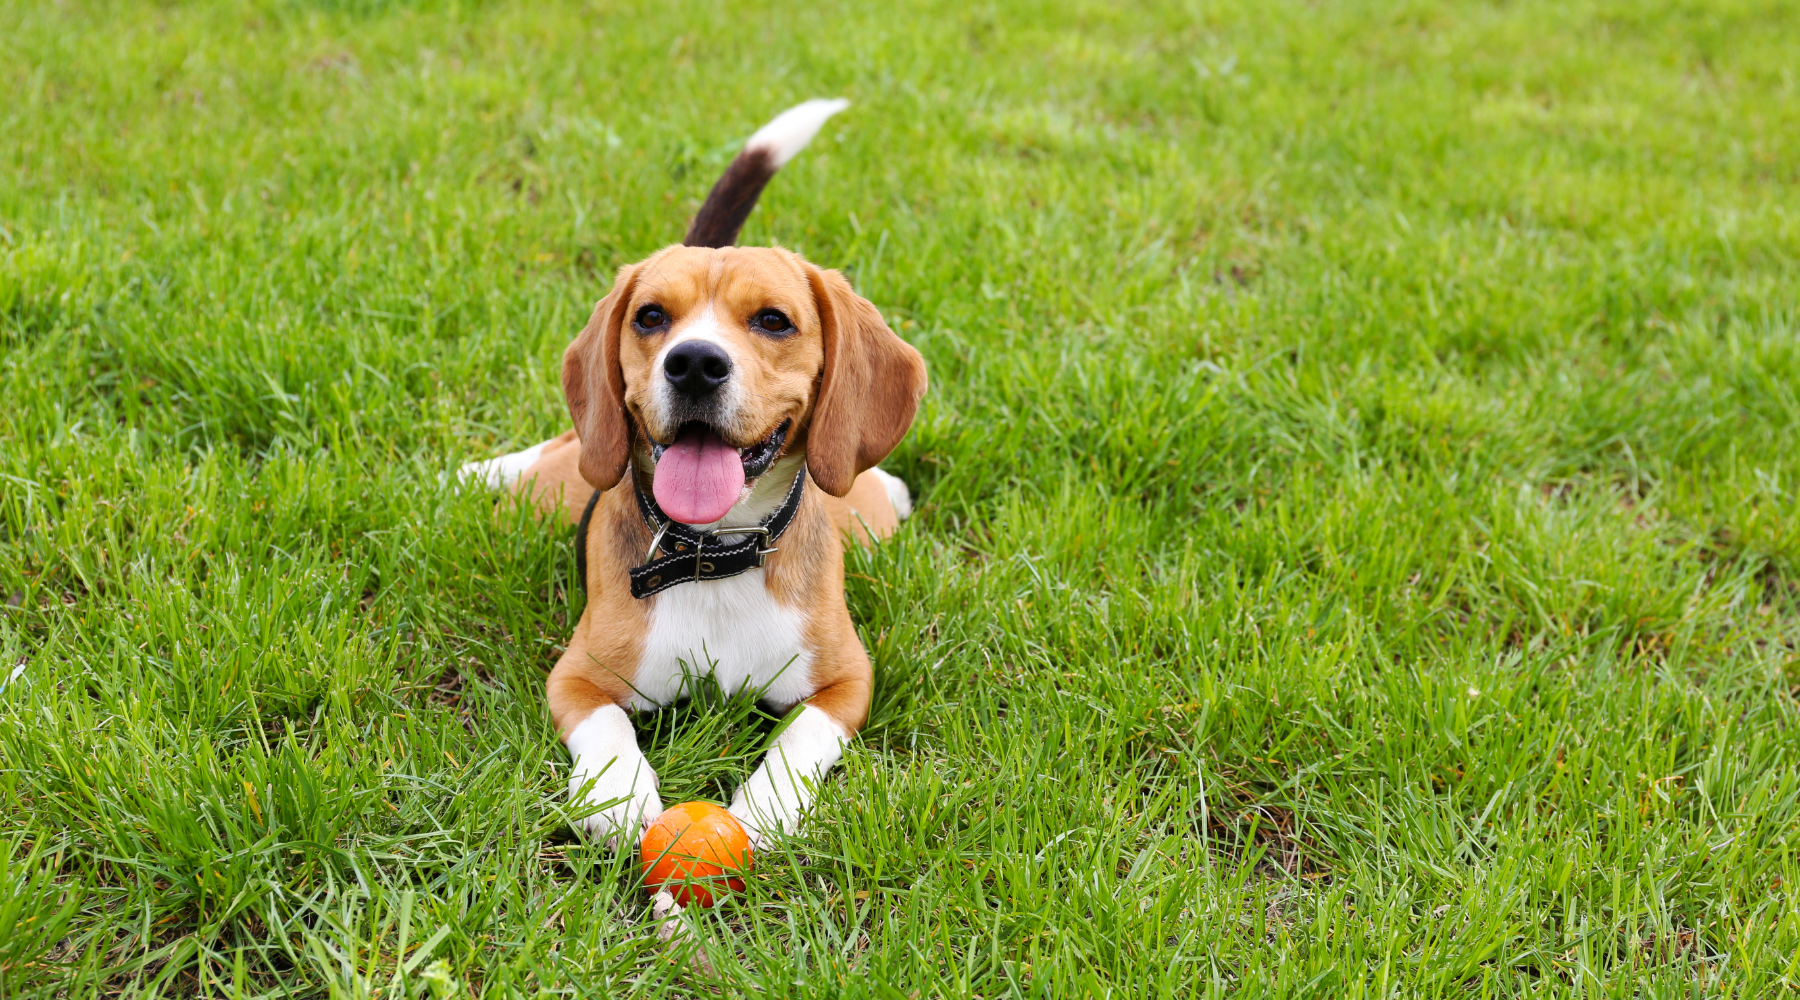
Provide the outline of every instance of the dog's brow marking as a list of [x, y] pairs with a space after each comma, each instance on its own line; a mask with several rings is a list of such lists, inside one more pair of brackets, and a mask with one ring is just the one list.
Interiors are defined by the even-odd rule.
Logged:
[[[656, 370], [660, 369], [670, 351], [679, 344], [696, 339], [703, 339], [718, 345], [731, 357], [735, 365], [739, 360], [733, 346], [725, 336], [713, 304], [709, 300], [703, 311], [674, 334], [658, 353], [654, 363]], [[732, 405], [742, 405], [733, 400]]]

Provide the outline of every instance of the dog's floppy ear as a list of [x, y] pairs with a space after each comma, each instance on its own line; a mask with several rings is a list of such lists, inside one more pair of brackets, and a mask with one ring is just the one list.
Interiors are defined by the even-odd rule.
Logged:
[[578, 468], [583, 479], [602, 491], [612, 488], [623, 476], [630, 457], [631, 432], [624, 406], [624, 382], [619, 353], [621, 329], [640, 265], [621, 267], [610, 292], [597, 304], [585, 328], [564, 352], [561, 380], [568, 408], [581, 445]]
[[806, 264], [823, 333], [823, 364], [807, 440], [807, 467], [815, 482], [829, 494], [841, 497], [849, 492], [857, 476], [886, 457], [908, 431], [927, 386], [926, 368], [920, 353], [892, 332], [872, 304], [855, 293], [839, 271], [818, 269]]

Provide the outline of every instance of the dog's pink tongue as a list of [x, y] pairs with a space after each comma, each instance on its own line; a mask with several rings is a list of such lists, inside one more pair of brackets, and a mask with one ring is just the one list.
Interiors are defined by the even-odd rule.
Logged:
[[709, 524], [722, 518], [738, 500], [745, 482], [740, 454], [709, 428], [690, 428], [665, 450], [656, 465], [653, 486], [655, 500], [670, 518], [686, 524]]

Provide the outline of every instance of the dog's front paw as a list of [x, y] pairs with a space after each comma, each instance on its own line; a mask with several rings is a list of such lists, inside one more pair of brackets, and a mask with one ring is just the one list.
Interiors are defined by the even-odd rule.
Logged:
[[[653, 774], [646, 788], [609, 788], [605, 774], [587, 787], [588, 776], [578, 775], [571, 779], [571, 799], [579, 806], [605, 806], [578, 821], [583, 830], [596, 839], [604, 839], [609, 848], [616, 848], [622, 843], [629, 847], [663, 810], [659, 795], [655, 789]], [[649, 770], [647, 764], [639, 774], [641, 779]]]
[[620, 837], [632, 842], [663, 810], [657, 790], [657, 777], [636, 744], [634, 732], [622, 709], [611, 704], [597, 710], [567, 737], [566, 742], [574, 759], [569, 785], [571, 800], [578, 806], [596, 809], [579, 821], [584, 830], [596, 838], [605, 838], [610, 846], [617, 846]]
[[747, 784], [738, 791], [728, 810], [746, 830], [753, 850], [760, 850], [766, 846], [772, 834], [780, 833], [793, 834], [798, 832], [799, 811], [782, 803], [779, 799], [769, 794], [769, 788], [751, 789]]
[[848, 735], [844, 728], [819, 708], [807, 704], [781, 732], [760, 766], [738, 789], [729, 808], [751, 835], [753, 848], [762, 846], [772, 833], [797, 834], [801, 820], [826, 772], [839, 760]]
[[753, 852], [762, 850], [768, 843], [769, 835], [761, 823], [750, 814], [750, 810], [739, 802], [735, 802], [727, 811], [737, 820], [747, 833], [750, 847]]

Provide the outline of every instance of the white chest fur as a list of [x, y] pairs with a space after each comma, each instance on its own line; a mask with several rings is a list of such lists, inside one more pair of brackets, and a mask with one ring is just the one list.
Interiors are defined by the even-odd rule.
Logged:
[[672, 588], [654, 597], [643, 653], [632, 683], [637, 692], [630, 707], [641, 710], [667, 704], [686, 695], [690, 678], [711, 674], [723, 691], [766, 690], [763, 699], [782, 712], [812, 694], [811, 653], [803, 646], [804, 616], [799, 610], [779, 604], [764, 585], [765, 571], [759, 568], [725, 580], [697, 581]]

